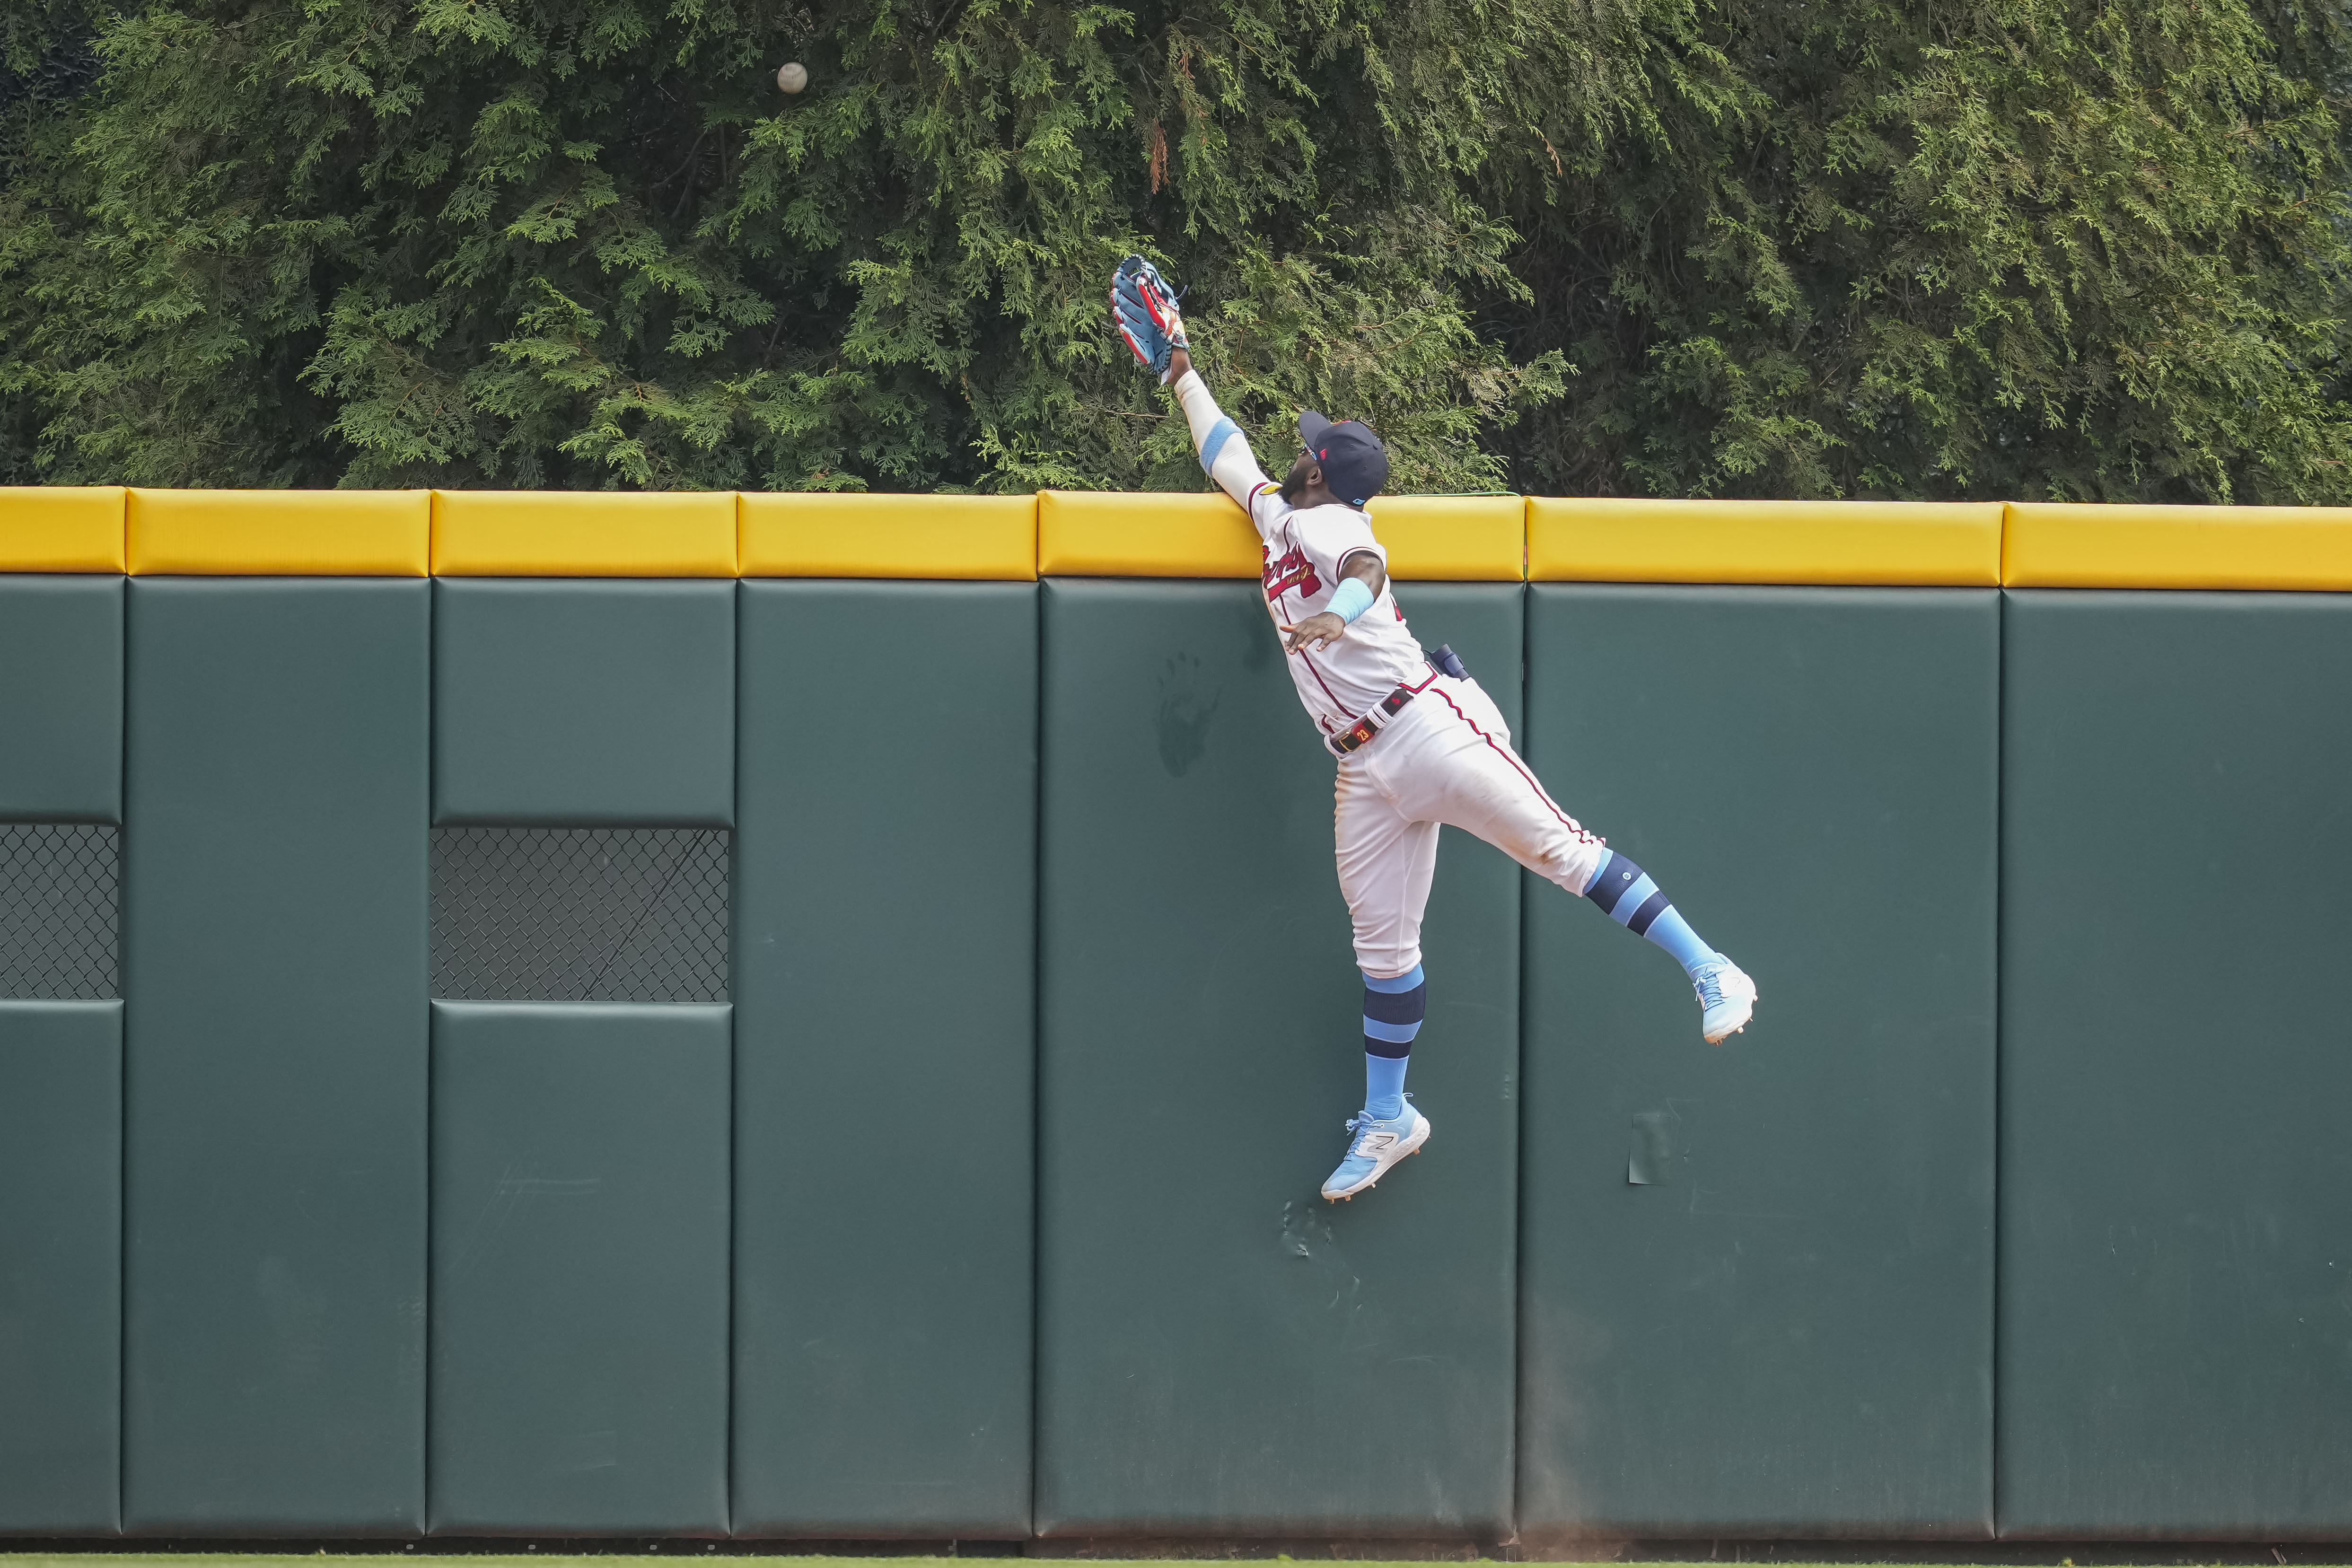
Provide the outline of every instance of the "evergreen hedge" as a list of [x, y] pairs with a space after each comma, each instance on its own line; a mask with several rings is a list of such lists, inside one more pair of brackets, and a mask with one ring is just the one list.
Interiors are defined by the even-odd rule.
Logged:
[[[937, 489], [1201, 486], [1180, 419], [1116, 348], [1103, 308], [1111, 267], [1141, 249], [1190, 289], [1203, 371], [1277, 468], [1301, 403], [1371, 420], [1396, 453], [1395, 488], [1590, 494], [2331, 501], [2351, 500], [2344, 15], [2284, 0], [160, 0], [110, 13], [70, 0], [9, 0], [0, 35], [0, 482]], [[807, 64], [805, 93], [777, 89], [784, 60]]]

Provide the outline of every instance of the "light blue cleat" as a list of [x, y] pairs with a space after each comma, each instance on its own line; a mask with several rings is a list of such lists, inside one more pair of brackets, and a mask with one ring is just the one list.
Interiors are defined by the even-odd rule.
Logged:
[[1392, 1119], [1378, 1120], [1361, 1113], [1344, 1124], [1354, 1135], [1348, 1155], [1322, 1186], [1320, 1194], [1328, 1200], [1348, 1199], [1373, 1186], [1391, 1167], [1419, 1150], [1428, 1138], [1432, 1124], [1412, 1103], [1409, 1094], [1402, 1114]]
[[1717, 953], [1712, 960], [1700, 964], [1690, 975], [1703, 1011], [1702, 1032], [1707, 1043], [1716, 1044], [1743, 1029], [1751, 1019], [1759, 992], [1753, 980], [1727, 958]]

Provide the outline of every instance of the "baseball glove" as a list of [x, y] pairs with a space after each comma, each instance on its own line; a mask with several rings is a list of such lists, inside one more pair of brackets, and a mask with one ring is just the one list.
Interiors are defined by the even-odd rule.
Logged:
[[1178, 308], [1175, 291], [1170, 288], [1152, 264], [1139, 255], [1129, 255], [1115, 272], [1109, 297], [1114, 323], [1140, 364], [1165, 384], [1173, 350], [1190, 348]]

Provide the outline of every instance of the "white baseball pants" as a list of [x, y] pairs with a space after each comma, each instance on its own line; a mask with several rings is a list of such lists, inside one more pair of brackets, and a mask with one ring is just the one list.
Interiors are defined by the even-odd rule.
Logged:
[[1420, 930], [1433, 873], [1440, 826], [1448, 823], [1474, 834], [1571, 893], [1581, 894], [1605, 853], [1601, 841], [1555, 804], [1515, 750], [1502, 716], [1476, 682], [1439, 674], [1367, 745], [1339, 759], [1336, 785], [1335, 835], [1339, 877], [1351, 914], [1358, 965], [1375, 979], [1405, 975], [1421, 962]]

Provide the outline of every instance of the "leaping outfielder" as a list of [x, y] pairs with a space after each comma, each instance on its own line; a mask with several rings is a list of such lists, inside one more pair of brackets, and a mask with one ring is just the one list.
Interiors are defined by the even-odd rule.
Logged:
[[1352, 1198], [1426, 1143], [1432, 1124], [1402, 1092], [1411, 1048], [1426, 1011], [1419, 936], [1442, 823], [1470, 831], [1675, 956], [1696, 988], [1706, 1041], [1717, 1044], [1748, 1023], [1758, 994], [1751, 977], [1702, 940], [1643, 870], [1562, 811], [1514, 750], [1500, 712], [1447, 648], [1425, 656], [1390, 591], [1381, 548], [1364, 508], [1388, 477], [1385, 449], [1367, 426], [1306, 410], [1297, 419], [1303, 449], [1278, 486], [1261, 471], [1238, 427], [1223, 415], [1189, 360], [1189, 340], [1173, 294], [1150, 262], [1131, 255], [1117, 269], [1110, 298], [1114, 321], [1138, 360], [1179, 398], [1204, 472], [1247, 513], [1264, 540], [1262, 586], [1300, 698], [1337, 762], [1335, 834], [1339, 878], [1352, 917], [1356, 959], [1363, 973], [1367, 1092], [1346, 1155], [1320, 1189], [1327, 1199]]

